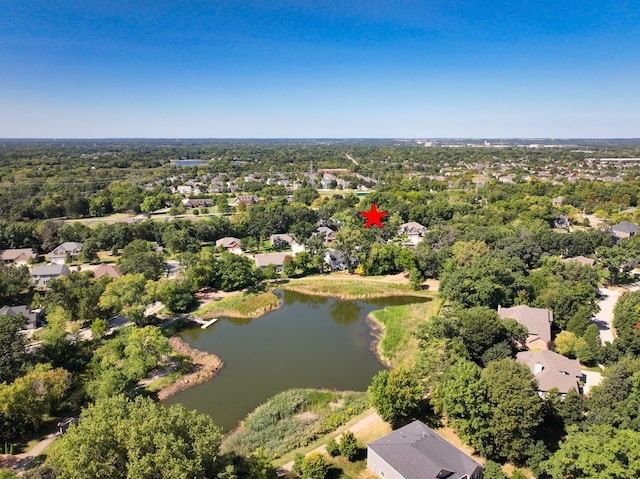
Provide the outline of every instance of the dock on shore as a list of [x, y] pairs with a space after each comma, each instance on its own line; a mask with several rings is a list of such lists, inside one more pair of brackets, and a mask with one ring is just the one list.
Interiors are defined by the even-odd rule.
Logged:
[[210, 326], [216, 323], [219, 319], [220, 318], [214, 318], [210, 320], [206, 321], [201, 319], [190, 316], [189, 315], [189, 320], [196, 323], [201, 325], [201, 329], [206, 329]]

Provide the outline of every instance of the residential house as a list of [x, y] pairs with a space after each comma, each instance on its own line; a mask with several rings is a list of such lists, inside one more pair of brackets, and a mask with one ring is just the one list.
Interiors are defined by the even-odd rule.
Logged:
[[30, 262], [28, 261], [37, 259], [37, 255], [33, 249], [29, 248], [25, 248], [21, 249], [14, 249], [0, 250], [0, 261], [5, 264], [26, 265]]
[[182, 199], [182, 204], [187, 208], [197, 208], [212, 207], [214, 202], [210, 199], [184, 198], [186, 199]]
[[286, 252], [282, 252], [278, 253], [271, 253], [257, 254], [253, 257], [257, 267], [264, 268], [272, 263], [276, 268], [276, 272], [282, 272], [285, 259], [292, 256], [292, 253]]
[[42, 321], [41, 314], [41, 310], [31, 310], [28, 306], [24, 305], [20, 305], [16, 306], [11, 306], [13, 307], [5, 306], [0, 309], [0, 316], [9, 315], [14, 317], [20, 315], [25, 317], [27, 321], [26, 329], [36, 329], [40, 325]]
[[572, 257], [563, 259], [562, 261], [566, 263], [575, 262], [592, 267], [595, 263], [595, 259], [590, 258], [583, 256], [575, 256], [577, 257]]
[[60, 245], [48, 254], [48, 258], [51, 263], [64, 264], [66, 259], [67, 255], [73, 260], [76, 260], [82, 249], [82, 244], [75, 242], [65, 242]]
[[634, 223], [627, 221], [623, 221], [611, 227], [612, 236], [613, 235], [615, 240], [625, 239], [634, 236], [639, 230], [640, 232], [640, 227]]
[[233, 237], [223, 237], [216, 241], [216, 248], [218, 249], [221, 247], [232, 253], [241, 255], [243, 252], [241, 248], [241, 240], [237, 238]]
[[[323, 258], [325, 263], [329, 266], [332, 271], [343, 271], [348, 269], [348, 263], [343, 252], [336, 250], [327, 250]], [[352, 264], [356, 264], [358, 260], [354, 257], [350, 257]]]
[[367, 467], [378, 476], [385, 479], [482, 479], [484, 467], [468, 455], [440, 436], [436, 432], [419, 421], [414, 421], [367, 445]]
[[100, 264], [93, 272], [96, 279], [106, 275], [112, 278], [118, 278], [122, 276], [122, 273], [117, 265], [107, 264]]
[[530, 368], [538, 384], [538, 392], [541, 397], [545, 397], [548, 391], [554, 388], [563, 396], [567, 394], [571, 389], [580, 392], [580, 382], [584, 380], [580, 365], [577, 360], [568, 358], [550, 350], [538, 350], [536, 351], [524, 351], [517, 353], [516, 360]]
[[319, 234], [323, 236], [323, 240], [325, 244], [332, 243], [335, 239], [335, 231], [325, 226], [319, 226], [316, 231], [315, 234]]
[[513, 319], [519, 324], [527, 328], [528, 332], [528, 336], [526, 340], [526, 346], [529, 350], [538, 349], [548, 349], [551, 341], [551, 324], [553, 320], [553, 315], [552, 311], [542, 308], [535, 308], [524, 305], [520, 305], [510, 308], [498, 307], [498, 314], [501, 319], [509, 318]]
[[258, 197], [254, 195], [240, 195], [235, 197], [233, 201], [231, 202], [230, 206], [236, 207], [240, 205], [241, 203], [247, 205], [252, 205], [257, 203], [258, 201]]
[[61, 276], [69, 274], [69, 268], [63, 264], [52, 263], [42, 266], [36, 266], [31, 269], [30, 274], [33, 285], [40, 288], [46, 288], [48, 281], [52, 279], [61, 277]]
[[272, 234], [269, 239], [271, 246], [277, 249], [291, 249], [294, 254], [305, 250], [305, 246], [299, 243], [291, 236], [287, 234]]
[[560, 215], [554, 218], [554, 226], [555, 228], [564, 229], [569, 229], [571, 223], [568, 215]]
[[416, 246], [419, 244], [427, 230], [427, 228], [419, 223], [415, 222], [410, 222], [400, 225], [399, 235], [407, 235], [407, 246]]

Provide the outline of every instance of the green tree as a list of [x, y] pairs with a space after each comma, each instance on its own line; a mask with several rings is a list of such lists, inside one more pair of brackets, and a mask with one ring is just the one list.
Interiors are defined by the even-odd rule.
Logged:
[[13, 424], [13, 430], [19, 433], [33, 432], [38, 429], [49, 415], [56, 411], [71, 383], [71, 375], [65, 370], [61, 368], [52, 369], [49, 364], [39, 364], [33, 369], [10, 384], [0, 383], [0, 413], [8, 417]]
[[315, 199], [319, 197], [319, 193], [315, 188], [307, 186], [308, 187], [303, 187], [296, 189], [293, 193], [293, 201], [296, 202], [303, 203], [309, 207]]
[[335, 439], [336, 438], [330, 438], [325, 445], [325, 448], [328, 454], [332, 457], [336, 457], [340, 455], [340, 448], [338, 444]]
[[26, 326], [27, 320], [24, 316], [0, 315], [0, 383], [13, 381], [20, 373], [25, 364], [27, 358], [26, 341], [25, 336], [20, 332], [22, 328]]
[[90, 327], [92, 334], [93, 339], [102, 339], [106, 332], [108, 324], [107, 325], [107, 320], [98, 318], [92, 322]]
[[534, 376], [527, 367], [510, 359], [490, 362], [481, 374], [482, 381], [486, 384], [488, 402], [491, 408], [489, 423], [492, 444], [495, 448], [495, 457], [501, 457], [517, 463], [524, 461], [528, 445], [532, 442], [537, 426], [542, 422], [542, 403], [537, 393]]
[[339, 446], [339, 450], [341, 455], [345, 457], [349, 461], [353, 461], [358, 453], [358, 444], [357, 440], [355, 436], [352, 431], [346, 430], [342, 435]]
[[143, 240], [134, 240], [125, 247], [119, 262], [120, 269], [123, 275], [140, 273], [144, 274], [146, 279], [157, 280], [161, 277], [164, 271], [164, 262], [161, 254], [156, 252], [152, 244]]
[[485, 454], [492, 452], [489, 423], [491, 410], [487, 397], [487, 390], [486, 385], [481, 379], [481, 368], [471, 361], [459, 360], [448, 369], [436, 384], [432, 391], [432, 399], [436, 410], [446, 413], [450, 424], [454, 428], [461, 439]]
[[303, 459], [301, 465], [301, 477], [305, 479], [325, 479], [329, 471], [329, 465], [328, 463], [322, 454], [316, 452], [312, 452]]
[[27, 266], [11, 266], [0, 264], [0, 305], [14, 305], [23, 302], [28, 302], [27, 294], [31, 286], [31, 280]]
[[224, 291], [233, 291], [254, 285], [257, 280], [253, 262], [248, 258], [230, 253], [223, 253], [219, 265], [220, 289]]
[[384, 370], [375, 375], [368, 389], [369, 396], [371, 403], [376, 409], [381, 418], [390, 423], [395, 429], [414, 417], [421, 409], [424, 392], [424, 388], [408, 370], [399, 368], [390, 372]]
[[84, 410], [78, 426], [72, 426], [58, 442], [47, 460], [58, 469], [60, 478], [89, 479], [114, 478], [175, 478], [179, 477], [204, 478], [215, 477], [224, 467], [219, 454], [222, 435], [209, 416], [190, 411], [179, 405], [167, 407], [158, 406], [151, 399], [140, 397], [130, 400], [122, 396], [115, 396], [100, 401]]
[[585, 478], [605, 479], [614, 477], [618, 479], [629, 479], [636, 478], [640, 472], [640, 432], [624, 429], [618, 429], [605, 425], [598, 425], [581, 431], [574, 427], [570, 428], [566, 441], [561, 443], [559, 449], [546, 463], [543, 468], [552, 479]]
[[129, 274], [115, 279], [109, 283], [100, 297], [99, 302], [100, 307], [111, 311], [115, 314], [121, 313], [139, 324], [143, 319], [143, 314], [147, 304], [152, 301], [147, 292], [147, 281], [143, 273], [138, 274]]
[[508, 476], [502, 471], [501, 466], [497, 463], [488, 459], [485, 464], [485, 468], [483, 476], [484, 479], [508, 479]]

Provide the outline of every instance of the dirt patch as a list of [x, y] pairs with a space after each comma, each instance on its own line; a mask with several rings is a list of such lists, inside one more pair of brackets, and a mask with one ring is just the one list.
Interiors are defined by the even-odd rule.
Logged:
[[343, 407], [345, 402], [343, 398], [341, 398], [336, 402], [332, 402], [328, 404], [329, 408], [333, 411], [337, 409], [339, 409]]
[[392, 367], [393, 365], [390, 360], [382, 355], [380, 344], [383, 338], [384, 334], [384, 328], [383, 324], [376, 320], [370, 312], [366, 318], [367, 325], [369, 326], [371, 334], [373, 337], [370, 346], [371, 351], [375, 354], [377, 358], [381, 363], [387, 367]]
[[317, 415], [312, 412], [308, 411], [293, 416], [297, 419], [302, 420], [313, 420], [317, 418]]
[[179, 392], [206, 381], [214, 376], [223, 364], [218, 356], [190, 347], [186, 342], [176, 336], [169, 338], [169, 345], [178, 353], [192, 358], [192, 367], [190, 372], [180, 378], [174, 383], [159, 391], [157, 395], [159, 402]]

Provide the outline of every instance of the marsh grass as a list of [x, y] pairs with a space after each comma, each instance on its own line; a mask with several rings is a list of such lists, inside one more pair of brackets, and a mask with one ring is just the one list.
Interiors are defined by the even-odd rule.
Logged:
[[254, 318], [279, 307], [281, 303], [279, 298], [273, 293], [269, 291], [261, 293], [248, 293], [240, 294], [214, 301], [203, 306], [193, 313], [196, 316], [203, 319], [211, 319], [220, 316], [236, 318]]

